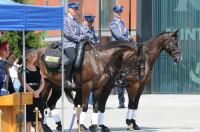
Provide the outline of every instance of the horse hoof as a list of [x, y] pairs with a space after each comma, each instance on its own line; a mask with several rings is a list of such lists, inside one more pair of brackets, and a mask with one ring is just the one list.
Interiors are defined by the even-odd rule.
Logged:
[[141, 128], [137, 125], [135, 120], [133, 119], [131, 119], [131, 122], [133, 126], [134, 131], [135, 130], [141, 130]]
[[58, 125], [56, 128], [57, 131], [62, 131], [62, 125]]
[[87, 131], [87, 128], [84, 126], [86, 125], [80, 124], [80, 128], [81, 132], [83, 132]]
[[47, 124], [43, 124], [43, 128], [44, 132], [52, 132], [52, 131]]
[[133, 125], [128, 125], [127, 127], [127, 131], [133, 131], [134, 130], [132, 126]]
[[100, 127], [102, 132], [110, 132], [110, 130], [107, 126], [103, 125], [99, 125], [99, 127]]
[[100, 132], [100, 130], [97, 125], [91, 125], [89, 128], [90, 131], [93, 132]]

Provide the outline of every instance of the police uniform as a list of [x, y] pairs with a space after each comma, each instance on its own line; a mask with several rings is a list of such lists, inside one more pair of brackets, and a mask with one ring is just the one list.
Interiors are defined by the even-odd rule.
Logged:
[[[118, 40], [122, 40], [131, 41], [131, 38], [127, 29], [126, 29], [124, 21], [116, 17], [115, 16], [110, 25], [110, 30], [112, 35], [112, 39], [113, 41]], [[114, 12], [118, 13], [123, 11], [123, 6], [117, 5], [118, 6], [114, 6], [113, 9]]]
[[[116, 17], [114, 17], [114, 18], [110, 24], [110, 29], [112, 36], [112, 41], [120, 40], [131, 41], [131, 38], [128, 31], [125, 26], [124, 21]], [[125, 88], [123, 87], [117, 87], [118, 96], [119, 104], [119, 108], [124, 108], [125, 99], [124, 96]], [[113, 11], [117, 13], [121, 13], [123, 10], [123, 6], [119, 5], [117, 5], [113, 7]]]
[[[69, 13], [65, 16], [64, 29], [64, 37], [63, 44], [64, 52], [67, 56], [69, 60], [69, 64], [67, 65], [66, 72], [66, 78], [68, 81], [71, 77], [71, 74], [73, 70], [73, 65], [76, 58], [76, 46], [80, 41], [80, 40], [84, 37], [80, 35], [80, 25], [75, 17]], [[78, 3], [69, 3], [67, 7], [75, 10], [78, 10], [79, 6]], [[69, 80], [68, 83], [70, 83]]]
[[[99, 42], [94, 30], [94, 27], [92, 26], [90, 27], [89, 28], [87, 23], [83, 23], [80, 28], [81, 30], [81, 35], [82, 35], [88, 38], [94, 43], [98, 43]], [[94, 21], [94, 16], [90, 15], [86, 16], [84, 16], [84, 18], [85, 20], [90, 22], [93, 23]]]

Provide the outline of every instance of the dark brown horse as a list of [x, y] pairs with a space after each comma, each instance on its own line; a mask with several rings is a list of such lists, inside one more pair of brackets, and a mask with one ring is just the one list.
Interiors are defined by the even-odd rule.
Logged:
[[[127, 63], [122, 67], [126, 68], [131, 69], [131, 74], [127, 75], [126, 78], [128, 80], [129, 84], [128, 88], [127, 88], [129, 100], [128, 108], [129, 108], [126, 121], [129, 130], [136, 129], [141, 129], [137, 126], [135, 118], [135, 113], [138, 108], [138, 105], [140, 97], [144, 89], [144, 87], [151, 78], [152, 68], [156, 60], [160, 54], [163, 50], [167, 52], [176, 63], [177, 63], [182, 60], [181, 59], [181, 52], [178, 41], [178, 38], [177, 31], [173, 32], [163, 32], [161, 33], [157, 36], [152, 38], [143, 44], [142, 51], [143, 56], [145, 59], [145, 71], [142, 71], [143, 75], [142, 74], [143, 78], [140, 80], [138, 80], [133, 68], [129, 68], [132, 67], [131, 63]], [[115, 83], [107, 83], [104, 88], [102, 92], [103, 93], [100, 98], [101, 98], [99, 104], [100, 117], [103, 118], [103, 115], [105, 111], [105, 105], [111, 90], [114, 84]], [[100, 121], [101, 119], [100, 125], [104, 125], [104, 124], [101, 118]], [[130, 59], [130, 62], [133, 61], [132, 59]], [[109, 131], [108, 129], [105, 131]]]
[[[113, 42], [106, 46], [100, 47], [102, 46], [96, 46], [94, 49], [93, 47], [89, 48], [90, 50], [85, 51], [85, 53], [82, 71], [77, 72], [75, 75], [76, 80], [78, 80], [78, 83], [81, 83], [82, 88], [78, 90], [76, 95], [75, 102], [75, 106], [79, 104], [83, 106], [83, 108], [87, 107], [88, 91], [92, 90], [94, 94], [94, 100], [95, 108], [94, 112], [97, 114], [94, 116], [97, 116], [99, 98], [102, 92], [101, 92], [104, 86], [110, 78], [112, 76], [116, 74], [120, 68], [120, 64], [119, 67], [113, 65], [116, 63], [122, 61], [122, 56], [124, 52], [130, 51], [133, 53], [131, 54], [136, 54], [136, 49], [132, 43], [124, 41], [119, 41], [121, 42]], [[37, 64], [40, 68], [43, 74], [46, 81], [45, 82], [45, 87], [42, 93], [42, 97], [46, 99], [51, 88], [53, 90], [51, 98], [49, 99], [47, 103], [52, 111], [53, 108], [54, 110], [55, 105], [61, 94], [61, 73], [59, 72], [53, 72], [49, 71], [44, 62], [44, 53], [46, 49], [44, 48], [37, 51], [38, 55], [38, 59]], [[74, 101], [71, 91], [70, 91], [66, 88], [65, 87], [65, 92], [68, 98], [71, 102]], [[97, 121], [93, 121], [93, 125], [94, 123], [97, 127]], [[53, 93], [55, 92], [56, 94]]]

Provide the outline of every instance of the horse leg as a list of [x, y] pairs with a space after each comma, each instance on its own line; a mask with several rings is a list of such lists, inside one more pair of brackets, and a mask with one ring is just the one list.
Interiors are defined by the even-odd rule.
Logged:
[[140, 93], [139, 84], [137, 83], [133, 83], [131, 84], [130, 82], [128, 89], [127, 88], [129, 101], [128, 106], [128, 110], [126, 119], [127, 129], [127, 130], [131, 130], [135, 129], [136, 130], [140, 130], [140, 129], [136, 123], [136, 116], [137, 108], [135, 107], [135, 103], [137, 99], [139, 101], [140, 94], [138, 93]]
[[[43, 89], [40, 95], [45, 102], [47, 100], [50, 89], [49, 87], [50, 83], [49, 82], [45, 80], [45, 84]], [[44, 113], [43, 121], [42, 126], [44, 131], [47, 132], [52, 132], [52, 131], [47, 124], [46, 119], [46, 114]]]
[[54, 120], [57, 125], [56, 129], [60, 131], [61, 129], [62, 131], [62, 127], [61, 120], [60, 116], [58, 112], [55, 108], [57, 102], [61, 96], [61, 90], [56, 87], [51, 87], [52, 89], [52, 94], [47, 102], [47, 106], [48, 106], [50, 110]]
[[106, 103], [109, 96], [114, 85], [114, 80], [111, 78], [108, 82], [104, 87], [99, 100], [99, 112], [98, 123], [100, 128], [101, 126], [102, 131], [105, 132], [110, 132], [110, 129], [106, 126], [104, 124], [104, 116]]
[[89, 131], [96, 132], [100, 131], [98, 127], [98, 115], [99, 105], [99, 101], [102, 89], [103, 88], [94, 88], [93, 93], [93, 102], [94, 100], [93, 104], [94, 102], [93, 106], [92, 121], [92, 125], [88, 128], [91, 130]]
[[138, 130], [140, 130], [140, 128], [136, 123], [136, 112], [138, 108], [139, 100], [143, 91], [143, 88], [139, 88], [139, 90], [138, 90], [133, 106], [134, 106], [133, 110], [134, 108], [132, 117], [131, 122], [133, 126], [133, 129]]
[[90, 91], [88, 87], [82, 87], [82, 96], [80, 96], [80, 93], [79, 96], [80, 97], [82, 97], [82, 112], [80, 114], [80, 127], [81, 131], [87, 131], [87, 129], [85, 125], [84, 126], [86, 114], [88, 109], [88, 103], [89, 91]]

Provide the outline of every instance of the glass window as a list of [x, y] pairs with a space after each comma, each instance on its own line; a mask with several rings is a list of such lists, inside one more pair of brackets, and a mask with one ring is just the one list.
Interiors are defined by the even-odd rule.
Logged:
[[101, 16], [102, 14], [102, 21], [101, 19], [102, 24], [101, 22], [102, 30], [106, 30], [109, 29], [110, 22], [111, 22], [113, 17], [112, 8], [116, 3], [116, 0], [102, 0], [102, 9], [101, 14], [102, 12]]

